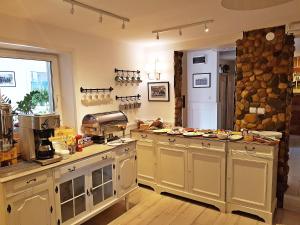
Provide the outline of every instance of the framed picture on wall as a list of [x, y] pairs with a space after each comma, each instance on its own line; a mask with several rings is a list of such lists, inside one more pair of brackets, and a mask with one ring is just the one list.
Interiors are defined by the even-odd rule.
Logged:
[[193, 76], [193, 88], [210, 88], [211, 86], [211, 73], [194, 73]]
[[168, 102], [170, 101], [169, 90], [169, 82], [148, 82], [148, 101], [155, 101]]
[[16, 87], [15, 74], [15, 72], [13, 71], [0, 71], [0, 87]]

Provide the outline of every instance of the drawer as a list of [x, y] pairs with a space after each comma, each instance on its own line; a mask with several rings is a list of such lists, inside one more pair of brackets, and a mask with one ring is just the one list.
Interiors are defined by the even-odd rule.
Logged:
[[186, 148], [188, 145], [188, 140], [186, 138], [182, 137], [178, 137], [170, 135], [164, 135], [158, 136], [157, 134], [157, 144], [162, 145], [175, 146], [173, 147]]
[[119, 156], [125, 154], [135, 154], [136, 150], [135, 145], [129, 144], [131, 145], [122, 146], [118, 147], [115, 151], [116, 152], [116, 156]]
[[277, 157], [277, 147], [275, 146], [271, 146], [260, 144], [239, 143], [238, 143], [229, 143], [228, 146], [229, 154], [241, 153], [254, 154], [258, 156], [264, 156], [268, 158], [273, 158]]
[[225, 152], [226, 150], [226, 143], [221, 141], [215, 141], [199, 139], [190, 139], [189, 144], [189, 148], [207, 150], [216, 151]]
[[144, 132], [132, 132], [131, 134], [131, 138], [132, 138], [136, 140], [147, 140], [151, 141], [151, 140], [153, 141], [155, 139], [155, 135], [153, 134], [148, 133]]
[[57, 179], [61, 177], [61, 176], [65, 174], [69, 174], [77, 172], [79, 170], [80, 170], [84, 169], [93, 164], [108, 160], [112, 160], [115, 158], [115, 154], [112, 152], [108, 152], [106, 153], [100, 154], [87, 159], [76, 161], [78, 162], [68, 164], [59, 168], [55, 169], [55, 179]]
[[51, 173], [49, 172], [40, 172], [42, 173], [37, 173], [20, 178], [10, 181], [5, 184], [5, 190], [7, 195], [11, 194], [15, 194], [18, 192], [22, 192], [27, 190], [28, 189], [38, 185], [46, 184], [48, 180], [48, 178], [51, 179]]

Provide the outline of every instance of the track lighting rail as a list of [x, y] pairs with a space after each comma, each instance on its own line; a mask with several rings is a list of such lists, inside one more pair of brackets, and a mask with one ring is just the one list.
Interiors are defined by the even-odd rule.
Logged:
[[215, 21], [211, 19], [212, 20], [206, 20], [193, 23], [188, 24], [184, 24], [176, 26], [166, 28], [162, 29], [153, 30], [152, 33], [156, 34], [156, 39], [160, 40], [159, 39], [159, 33], [161, 33], [173, 30], [178, 30], [181, 37], [182, 33], [182, 29], [191, 27], [195, 26], [204, 25], [204, 31], [207, 32], [209, 31], [207, 24], [212, 23]]
[[80, 1], [72, 0], [62, 0], [69, 3], [73, 6], [75, 5], [81, 7], [95, 12], [101, 15], [106, 15], [123, 21], [124, 22], [130, 22], [130, 19], [113, 13], [99, 8], [94, 7], [84, 3], [78, 2]]

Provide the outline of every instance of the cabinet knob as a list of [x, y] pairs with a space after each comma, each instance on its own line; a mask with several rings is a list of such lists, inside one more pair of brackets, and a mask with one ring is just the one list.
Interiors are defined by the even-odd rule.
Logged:
[[146, 138], [147, 136], [147, 134], [143, 135], [142, 133], [141, 136], [142, 138]]
[[11, 207], [10, 203], [7, 207], [7, 212], [10, 213], [11, 213]]
[[168, 141], [173, 143], [174, 141], [175, 143], [176, 139], [170, 139], [169, 137]]
[[77, 169], [76, 168], [74, 165], [73, 168], [69, 168], [68, 170], [69, 172], [73, 172]]

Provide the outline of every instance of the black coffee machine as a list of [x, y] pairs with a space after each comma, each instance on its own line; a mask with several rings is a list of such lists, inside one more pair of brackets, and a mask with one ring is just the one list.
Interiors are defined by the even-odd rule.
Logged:
[[20, 144], [20, 148], [23, 159], [28, 160], [45, 160], [53, 158], [55, 151], [53, 147], [52, 142], [48, 139], [54, 135], [54, 130], [60, 126], [60, 119], [59, 115], [51, 114], [46, 115], [19, 115]]

